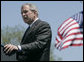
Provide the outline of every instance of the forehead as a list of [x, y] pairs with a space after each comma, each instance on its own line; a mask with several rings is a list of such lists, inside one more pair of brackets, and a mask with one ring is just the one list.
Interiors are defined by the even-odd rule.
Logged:
[[31, 8], [27, 5], [23, 5], [25, 6], [22, 6], [21, 10], [29, 10]]

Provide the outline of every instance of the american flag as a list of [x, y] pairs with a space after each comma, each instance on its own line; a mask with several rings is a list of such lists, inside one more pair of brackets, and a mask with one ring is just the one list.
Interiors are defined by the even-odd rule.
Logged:
[[55, 45], [56, 48], [60, 50], [67, 48], [70, 46], [83, 46], [83, 12], [80, 12], [76, 14], [64, 21], [58, 29], [57, 34]]

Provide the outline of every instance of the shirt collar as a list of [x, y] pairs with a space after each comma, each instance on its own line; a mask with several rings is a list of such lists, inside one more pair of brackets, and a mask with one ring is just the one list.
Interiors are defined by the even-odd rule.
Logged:
[[29, 26], [31, 27], [39, 18], [36, 18]]

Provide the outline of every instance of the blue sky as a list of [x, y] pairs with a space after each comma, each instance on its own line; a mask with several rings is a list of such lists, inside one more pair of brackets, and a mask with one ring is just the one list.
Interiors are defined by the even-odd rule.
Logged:
[[80, 1], [1, 1], [1, 28], [3, 28], [7, 26], [7, 25], [13, 27], [16, 25], [20, 24], [21, 25], [25, 27], [26, 29], [28, 25], [24, 23], [22, 18], [20, 8], [21, 10], [21, 5], [25, 3], [33, 3], [37, 5], [39, 12], [39, 18], [44, 21], [46, 21], [50, 24], [52, 31], [52, 37], [51, 50], [53, 47], [53, 55], [55, 60], [56, 56], [56, 55], [63, 58], [63, 61], [79, 61], [83, 60], [83, 48], [82, 46], [78, 47], [70, 47], [61, 51], [58, 50], [54, 47], [56, 35], [57, 35], [57, 30], [59, 26], [60, 26], [62, 22], [66, 20], [66, 19], [79, 12], [83, 10], [83, 5], [84, 4], [80, 3]]

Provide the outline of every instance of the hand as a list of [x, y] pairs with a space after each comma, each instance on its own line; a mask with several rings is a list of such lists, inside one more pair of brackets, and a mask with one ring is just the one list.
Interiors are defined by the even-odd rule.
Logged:
[[18, 47], [14, 45], [10, 44], [8, 44], [4, 46], [4, 50], [6, 53], [6, 54], [10, 53], [15, 50], [18, 50]]

